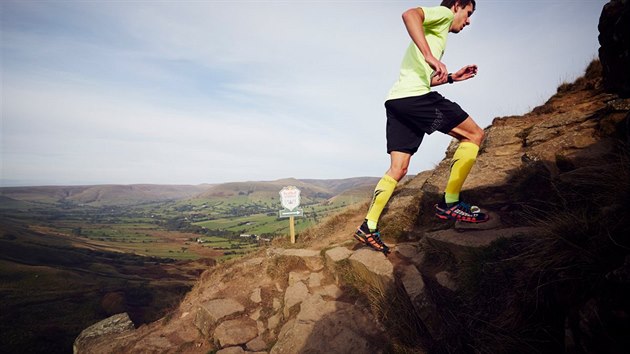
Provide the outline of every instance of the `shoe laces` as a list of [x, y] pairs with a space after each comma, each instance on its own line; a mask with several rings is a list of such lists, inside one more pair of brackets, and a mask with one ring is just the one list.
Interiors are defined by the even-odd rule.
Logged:
[[459, 203], [459, 207], [465, 211], [465, 212], [473, 214], [476, 213], [478, 213], [482, 210], [477, 206], [471, 205], [467, 203], [460, 201]]
[[380, 233], [379, 231], [375, 231], [370, 234], [373, 238], [380, 246], [384, 246], [384, 242], [382, 241], [380, 237]]

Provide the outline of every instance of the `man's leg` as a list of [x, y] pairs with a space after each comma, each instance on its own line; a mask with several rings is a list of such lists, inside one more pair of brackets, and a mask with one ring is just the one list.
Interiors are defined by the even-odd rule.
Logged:
[[367, 225], [370, 231], [376, 231], [378, 221], [383, 210], [391, 197], [398, 182], [406, 175], [410, 160], [411, 155], [407, 153], [392, 151], [390, 154], [390, 168], [378, 183], [375, 189], [372, 201], [369, 208], [366, 218]]
[[388, 202], [397, 184], [406, 174], [411, 154], [393, 151], [390, 154], [391, 161], [390, 168], [377, 185], [375, 189], [373, 198], [365, 220], [357, 230], [354, 236], [357, 240], [366, 244], [376, 250], [381, 251], [387, 255], [389, 252], [389, 247], [383, 243], [380, 237], [380, 233], [377, 229], [377, 223], [384, 208]]
[[436, 204], [436, 216], [442, 219], [448, 219], [474, 223], [486, 222], [489, 218], [487, 214], [460, 201], [459, 196], [462, 186], [476, 160], [480, 145], [483, 140], [483, 131], [469, 116], [462, 123], [450, 131], [448, 134], [460, 140], [460, 144], [455, 153], [452, 160], [450, 173], [445, 192], [444, 202]]
[[463, 185], [468, 175], [476, 160], [480, 145], [483, 140], [484, 134], [483, 130], [475, 123], [471, 117], [467, 117], [464, 121], [454, 128], [448, 134], [460, 140], [459, 146], [455, 152], [451, 161], [451, 168], [449, 178], [445, 190], [445, 201], [447, 205], [451, 205], [459, 201], [459, 195]]

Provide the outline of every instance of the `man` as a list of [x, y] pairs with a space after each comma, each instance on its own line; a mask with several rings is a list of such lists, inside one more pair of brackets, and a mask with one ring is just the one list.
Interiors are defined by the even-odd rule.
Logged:
[[413, 8], [403, 13], [403, 20], [412, 41], [404, 56], [398, 80], [390, 91], [385, 105], [387, 114], [387, 148], [391, 161], [390, 168], [376, 186], [373, 198], [364, 222], [357, 230], [354, 236], [357, 240], [387, 254], [390, 248], [382, 242], [377, 225], [379, 217], [390, 198], [398, 182], [406, 175], [411, 157], [417, 150], [425, 134], [431, 134], [436, 130], [459, 139], [460, 144], [453, 157], [450, 174], [443, 200], [436, 204], [436, 216], [443, 219], [449, 219], [475, 223], [487, 221], [489, 217], [476, 207], [461, 202], [459, 196], [462, 186], [475, 161], [484, 132], [460, 106], [431, 91], [431, 87], [470, 79], [477, 74], [477, 65], [467, 65], [455, 73], [449, 74], [445, 65], [440, 60], [444, 52], [448, 32], [458, 33], [469, 23], [476, 6], [475, 0], [443, 0], [441, 6]]

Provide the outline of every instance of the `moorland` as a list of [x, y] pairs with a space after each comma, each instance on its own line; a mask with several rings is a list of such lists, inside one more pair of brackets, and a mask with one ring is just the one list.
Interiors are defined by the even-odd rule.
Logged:
[[68, 352], [80, 331], [91, 324], [116, 313], [127, 312], [137, 326], [154, 321], [172, 310], [193, 285], [204, 270], [232, 258], [242, 256], [287, 235], [289, 231], [288, 219], [279, 217], [278, 212], [281, 208], [278, 191], [284, 186], [294, 185], [300, 188], [304, 217], [294, 219], [297, 235], [327, 216], [367, 200], [376, 179], [367, 177], [338, 180], [303, 180], [289, 179], [267, 182], [239, 182], [214, 185], [181, 186], [127, 185], [16, 187], [0, 187], [0, 343], [4, 352]]

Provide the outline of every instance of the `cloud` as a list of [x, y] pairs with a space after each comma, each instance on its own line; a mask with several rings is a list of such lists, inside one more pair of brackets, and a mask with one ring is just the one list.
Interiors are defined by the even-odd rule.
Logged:
[[[23, 2], [2, 2], [2, 179], [43, 183], [195, 183], [286, 178], [337, 178], [383, 174], [389, 163], [385, 149], [383, 100], [397, 75], [399, 64], [409, 40], [400, 16], [405, 9], [419, 5], [414, 1], [394, 2], [258, 2], [246, 1], [224, 2]], [[485, 127], [495, 116], [522, 113], [545, 100], [558, 84], [581, 73], [596, 51], [596, 24], [603, 1], [581, 2], [579, 7], [567, 3], [525, 2], [517, 12], [509, 2], [480, 3], [472, 25], [460, 34], [450, 37], [444, 60], [452, 71], [471, 62], [480, 65], [480, 75], [471, 81], [437, 89], [461, 105]], [[450, 138], [436, 134], [426, 138], [410, 169], [414, 173], [431, 167], [442, 158]]]

